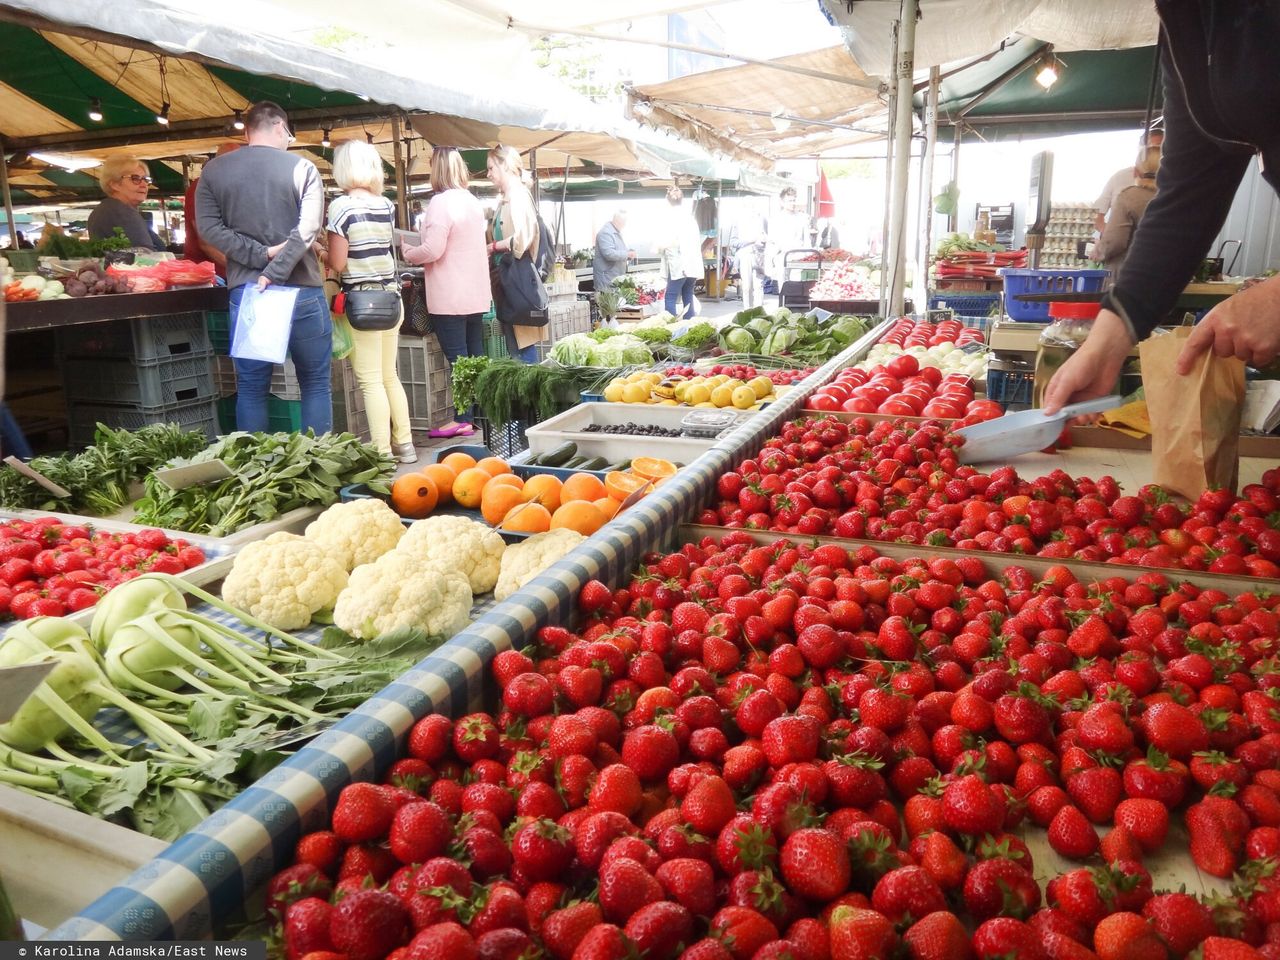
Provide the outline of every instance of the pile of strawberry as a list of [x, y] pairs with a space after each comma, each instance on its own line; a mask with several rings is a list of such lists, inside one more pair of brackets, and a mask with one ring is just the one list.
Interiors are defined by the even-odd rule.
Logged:
[[[500, 652], [491, 665], [501, 693], [497, 712], [421, 719], [383, 785], [355, 783], [340, 793], [329, 828], [306, 834], [267, 892], [280, 946], [288, 960], [632, 960], [963, 960], [1143, 960], [1280, 958], [1280, 597], [1202, 590], [1152, 572], [1085, 585], [1060, 566], [1037, 582], [1024, 567], [1007, 567], [996, 580], [978, 558], [894, 561], [863, 547], [758, 545], [743, 531], [647, 559], [625, 589], [589, 582], [578, 597], [579, 628], [543, 627], [534, 650]], [[1207, 901], [1181, 891], [1157, 893], [1143, 860], [1163, 848], [1174, 810], [1190, 831], [1189, 856], [1208, 875], [1237, 878], [1230, 893]], [[1081, 864], [1040, 887], [1024, 835], [1043, 827], [1054, 851]]]
[[60, 616], [91, 607], [112, 587], [148, 572], [177, 574], [206, 562], [204, 551], [184, 540], [172, 540], [158, 528], [129, 533], [110, 533], [75, 524], [66, 524], [54, 517], [42, 517], [31, 521], [13, 520], [0, 522], [0, 618], [26, 619], [37, 616]]
[[1154, 485], [1145, 486], [1135, 495], [1124, 495], [1112, 477], [1074, 479], [1061, 470], [1028, 482], [1006, 465], [986, 473], [958, 462], [955, 452], [962, 440], [935, 422], [883, 421], [873, 424], [860, 417], [848, 423], [818, 416], [786, 423], [780, 436], [768, 439], [760, 453], [718, 479], [718, 504], [700, 514], [700, 524], [958, 548], [1274, 578], [1280, 578], [1280, 469], [1267, 470], [1262, 483], [1246, 485], [1240, 498], [1226, 490], [1208, 490], [1191, 506], [1180, 506]]

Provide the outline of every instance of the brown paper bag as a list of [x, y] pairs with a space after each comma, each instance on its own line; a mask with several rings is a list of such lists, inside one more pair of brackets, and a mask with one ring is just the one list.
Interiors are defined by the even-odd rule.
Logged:
[[1225, 488], [1235, 491], [1238, 480], [1238, 442], [1245, 391], [1244, 362], [1235, 358], [1219, 358], [1211, 350], [1202, 355], [1188, 375], [1179, 377], [1173, 366], [1193, 328], [1180, 326], [1170, 333], [1152, 336], [1139, 345], [1143, 382], [1152, 429], [1153, 482], [1193, 500], [1208, 488]]

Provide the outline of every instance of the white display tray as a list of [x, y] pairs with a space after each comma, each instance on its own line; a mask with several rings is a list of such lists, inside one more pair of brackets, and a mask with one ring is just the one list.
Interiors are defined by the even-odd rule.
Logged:
[[687, 463], [711, 447], [716, 441], [708, 438], [663, 437], [585, 432], [583, 428], [591, 424], [616, 425], [630, 422], [679, 429], [680, 423], [692, 410], [688, 407], [596, 402], [587, 402], [527, 429], [526, 434], [531, 454], [546, 453], [566, 442], [576, 443], [582, 456], [598, 456], [615, 461], [643, 456], [653, 457]]

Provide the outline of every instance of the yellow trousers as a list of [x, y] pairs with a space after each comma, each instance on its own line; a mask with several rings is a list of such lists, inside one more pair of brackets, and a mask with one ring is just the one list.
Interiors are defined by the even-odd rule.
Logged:
[[362, 391], [372, 444], [381, 452], [391, 453], [391, 443], [408, 444], [412, 442], [408, 400], [403, 386], [398, 377], [397, 364], [399, 331], [398, 326], [387, 331], [362, 331], [352, 328], [353, 349], [350, 356], [357, 381]]

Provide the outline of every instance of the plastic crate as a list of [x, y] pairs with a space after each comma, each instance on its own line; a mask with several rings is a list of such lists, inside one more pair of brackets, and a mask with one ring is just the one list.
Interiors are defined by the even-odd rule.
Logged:
[[213, 349], [220, 354], [229, 354], [231, 342], [230, 313], [226, 311], [211, 311], [206, 314], [206, 327]]
[[[287, 359], [284, 364], [275, 365], [268, 393], [285, 400], [301, 400], [301, 389], [292, 360]], [[224, 397], [237, 392], [237, 376], [233, 359], [227, 356], [214, 356], [213, 361], [213, 386], [217, 396]]]
[[63, 361], [64, 392], [70, 402], [117, 403], [150, 408], [213, 399], [215, 394], [210, 353], [149, 363], [128, 360], [68, 358]]
[[1001, 295], [997, 293], [958, 293], [954, 295], [946, 294], [935, 294], [929, 298], [929, 309], [951, 309], [957, 316], [974, 317], [987, 317], [994, 311], [998, 312]]
[[218, 411], [214, 400], [208, 399], [191, 403], [152, 408], [68, 403], [69, 443], [74, 448], [83, 448], [93, 442], [96, 424], [100, 422], [116, 429], [136, 430], [148, 424], [173, 423], [186, 430], [203, 431], [211, 441], [218, 435]]
[[491, 359], [504, 359], [509, 357], [509, 353], [505, 336], [501, 334], [494, 336], [486, 336], [484, 341], [485, 355]]
[[498, 424], [494, 424], [484, 417], [476, 417], [474, 423], [482, 432], [484, 445], [497, 456], [507, 460], [528, 448], [528, 442], [525, 433], [528, 424], [520, 419]]
[[185, 313], [82, 326], [58, 331], [57, 346], [61, 357], [108, 357], [129, 358], [143, 362], [172, 359], [176, 357], [206, 355], [213, 351], [204, 313]]
[[219, 397], [216, 402], [216, 410], [219, 434], [228, 434], [236, 430], [236, 407], [237, 399], [236, 394]]
[[232, 358], [225, 356], [218, 356], [214, 355], [211, 362], [213, 385], [216, 396], [220, 398], [234, 396], [237, 391], [237, 376]]
[[17, 249], [7, 248], [0, 250], [0, 257], [6, 259], [15, 273], [35, 273], [39, 265], [39, 253], [33, 249]]
[[1042, 301], [1020, 301], [1015, 298], [1020, 295], [1038, 295], [1058, 293], [1100, 293], [1110, 272], [1106, 270], [1083, 270], [1004, 268], [999, 271], [1005, 283], [1005, 312], [1012, 320], [1022, 322], [1047, 322], [1049, 318], [1049, 303]]
[[301, 400], [285, 400], [270, 394], [267, 400], [268, 428], [269, 432], [301, 432], [302, 426]]
[[408, 396], [411, 421], [420, 429], [425, 425], [427, 429], [449, 422], [453, 417], [450, 370], [443, 353], [433, 339], [413, 338], [400, 338], [398, 358], [398, 374]]
[[551, 305], [548, 310], [549, 316], [548, 328], [551, 342], [554, 342], [574, 334], [591, 332], [591, 316], [590, 305], [585, 301], [580, 301], [575, 298], [567, 303]]
[[333, 420], [334, 430], [350, 432], [368, 443], [371, 436], [364, 404], [363, 393], [357, 382], [349, 359], [334, 362], [331, 385], [333, 402]]
[[1034, 381], [1034, 371], [1008, 371], [988, 368], [986, 380], [986, 392], [988, 398], [1004, 405], [1029, 405], [1032, 400]]

